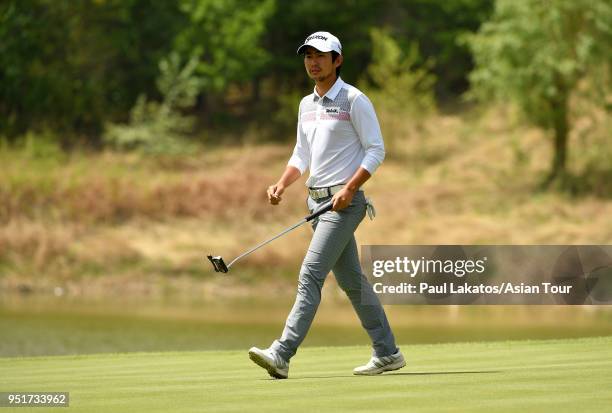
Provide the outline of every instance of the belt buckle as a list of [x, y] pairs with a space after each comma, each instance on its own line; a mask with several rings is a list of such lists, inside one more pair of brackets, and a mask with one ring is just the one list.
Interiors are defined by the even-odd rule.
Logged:
[[327, 188], [309, 188], [309, 191], [310, 195], [313, 199], [317, 200], [324, 197], [325, 196], [322, 192], [322, 191]]

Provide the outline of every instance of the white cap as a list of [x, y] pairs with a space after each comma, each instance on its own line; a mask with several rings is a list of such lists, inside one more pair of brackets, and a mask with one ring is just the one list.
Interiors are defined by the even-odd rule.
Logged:
[[328, 32], [319, 31], [314, 33], [310, 35], [305, 39], [304, 44], [300, 46], [297, 50], [297, 54], [303, 53], [306, 47], [310, 46], [322, 52], [327, 52], [334, 51], [342, 55], [342, 47], [339, 39], [335, 36]]

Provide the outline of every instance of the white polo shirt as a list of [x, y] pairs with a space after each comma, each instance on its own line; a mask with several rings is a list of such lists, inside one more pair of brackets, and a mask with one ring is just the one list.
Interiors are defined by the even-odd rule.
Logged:
[[315, 88], [314, 92], [300, 101], [297, 130], [297, 142], [288, 164], [297, 168], [302, 174], [309, 168], [310, 175], [306, 182], [307, 187], [327, 187], [348, 182], [361, 165], [372, 175], [385, 158], [384, 145], [380, 128], [373, 106], [370, 101], [361, 91], [338, 78], [330, 90], [322, 97], [318, 95]]

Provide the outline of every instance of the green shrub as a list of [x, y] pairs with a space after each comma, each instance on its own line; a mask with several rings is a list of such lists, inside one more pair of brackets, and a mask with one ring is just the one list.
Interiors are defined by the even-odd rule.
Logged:
[[420, 59], [417, 44], [412, 44], [408, 50], [402, 50], [397, 43], [386, 30], [372, 29], [370, 33], [372, 41], [372, 61], [366, 70], [366, 75], [360, 82], [360, 87], [366, 90], [375, 107], [381, 126], [386, 145], [390, 154], [399, 154], [401, 143], [416, 133], [415, 128], [420, 128], [425, 117], [435, 111], [435, 102], [434, 95], [435, 77], [429, 72], [430, 62], [423, 65], [416, 64]]
[[147, 153], [158, 154], [176, 154], [192, 152], [195, 144], [187, 139], [189, 135], [193, 130], [194, 118], [183, 114], [181, 110], [193, 106], [202, 80], [195, 75], [197, 60], [194, 56], [183, 66], [177, 53], [173, 53], [168, 57], [160, 62], [160, 75], [157, 84], [164, 99], [160, 102], [147, 100], [145, 96], [140, 96], [130, 113], [130, 120], [128, 124], [107, 124], [104, 136], [105, 142], [118, 149], [125, 150], [139, 150]]

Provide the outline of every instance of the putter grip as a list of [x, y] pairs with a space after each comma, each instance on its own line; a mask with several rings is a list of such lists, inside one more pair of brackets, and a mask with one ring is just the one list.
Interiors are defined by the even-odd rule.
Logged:
[[332, 210], [333, 206], [331, 199], [330, 201], [319, 209], [315, 211], [309, 215], [305, 217], [306, 222], [308, 222], [329, 211]]

